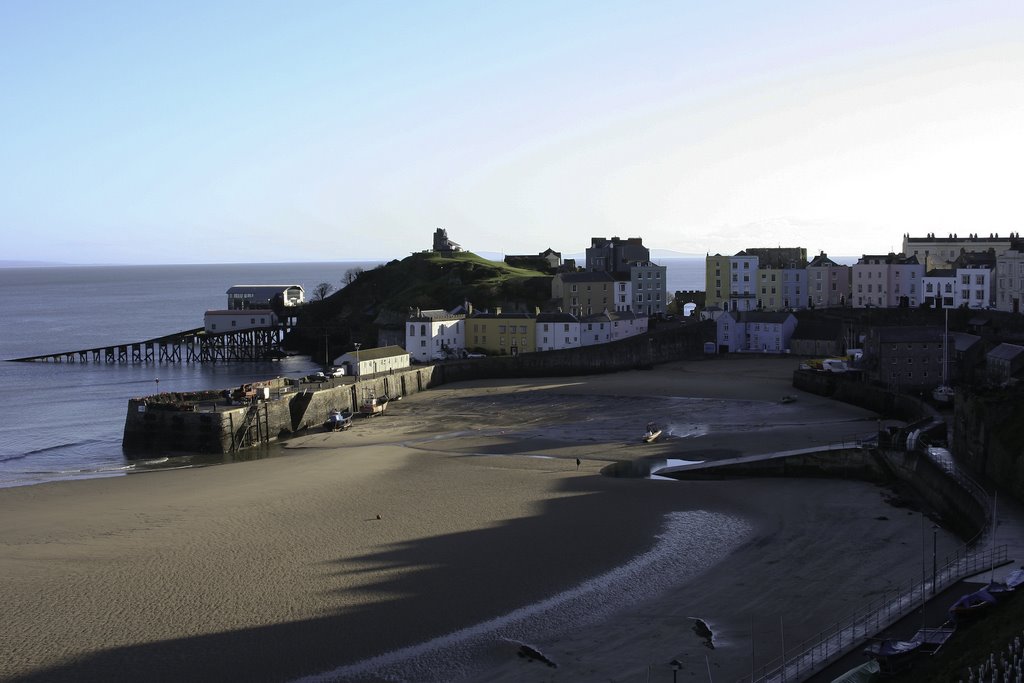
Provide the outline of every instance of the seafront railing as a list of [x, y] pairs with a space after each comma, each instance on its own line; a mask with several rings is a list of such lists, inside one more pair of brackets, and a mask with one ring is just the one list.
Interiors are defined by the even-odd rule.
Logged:
[[801, 681], [819, 671], [826, 663], [845, 654], [872, 636], [920, 607], [932, 596], [965, 577], [984, 572], [1007, 562], [1007, 546], [1003, 545], [994, 548], [972, 552], [963, 547], [951, 558], [947, 557], [942, 565], [930, 579], [908, 581], [906, 585], [887, 590], [882, 597], [872, 601], [847, 618], [834, 624], [815, 635], [791, 647], [787, 647], [783, 655], [740, 679], [740, 683], [780, 683]]

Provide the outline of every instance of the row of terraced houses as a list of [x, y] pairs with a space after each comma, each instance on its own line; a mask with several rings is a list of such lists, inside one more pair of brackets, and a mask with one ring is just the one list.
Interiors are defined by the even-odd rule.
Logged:
[[854, 265], [839, 265], [823, 252], [809, 261], [804, 248], [751, 248], [730, 256], [708, 255], [706, 259], [706, 292], [708, 309], [714, 311], [777, 311], [848, 306], [855, 308], [917, 307], [991, 309], [1020, 313], [1024, 289], [1024, 240], [1015, 233], [1005, 237], [977, 235], [938, 237], [933, 234], [918, 239], [904, 234], [902, 254], [863, 255]]

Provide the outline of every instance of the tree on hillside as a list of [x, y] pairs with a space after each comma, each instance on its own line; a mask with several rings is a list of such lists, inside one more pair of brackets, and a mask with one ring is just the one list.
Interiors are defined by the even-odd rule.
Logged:
[[327, 282], [321, 282], [314, 287], [313, 292], [314, 300], [321, 301], [323, 300], [334, 291], [334, 286]]
[[357, 280], [360, 275], [364, 272], [362, 268], [358, 267], [354, 267], [347, 270], [344, 275], [342, 281], [343, 286], [347, 286]]

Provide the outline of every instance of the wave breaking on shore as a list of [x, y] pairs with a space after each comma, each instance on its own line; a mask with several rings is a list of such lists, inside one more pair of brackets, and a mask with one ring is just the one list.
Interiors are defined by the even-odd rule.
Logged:
[[549, 598], [495, 618], [416, 645], [392, 651], [329, 671], [298, 679], [297, 683], [318, 683], [332, 681], [384, 680], [395, 681], [447, 681], [468, 677], [483, 666], [498, 664], [506, 653], [512, 659], [515, 651], [509, 644], [535, 643], [567, 631], [595, 623], [632, 605], [649, 600], [686, 581], [723, 559], [751, 533], [752, 527], [740, 518], [707, 511], [687, 511], [668, 513], [661, 531], [650, 549], [622, 565]]

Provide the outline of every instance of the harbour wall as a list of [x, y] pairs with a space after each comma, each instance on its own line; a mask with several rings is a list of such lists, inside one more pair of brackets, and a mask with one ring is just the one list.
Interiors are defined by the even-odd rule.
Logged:
[[357, 384], [350, 378], [341, 382], [329, 382], [318, 385], [291, 385], [280, 379], [267, 382], [269, 396], [242, 405], [228, 406], [223, 398], [204, 401], [168, 401], [161, 396], [129, 399], [122, 445], [125, 454], [131, 457], [150, 457], [170, 453], [230, 453], [291, 435], [306, 429], [323, 425], [332, 410], [356, 412], [360, 395], [368, 389], [380, 397], [398, 398], [434, 387], [435, 366], [424, 366], [381, 376], [361, 378]]
[[912, 422], [926, 418], [934, 417], [938, 414], [931, 406], [915, 397], [890, 391], [878, 386], [862, 381], [858, 373], [836, 373], [812, 370], [795, 370], [793, 376], [793, 386], [798, 389], [853, 405], [881, 414], [908, 422]]
[[706, 324], [693, 324], [654, 330], [648, 334], [610, 343], [574, 349], [506, 356], [467, 359], [411, 368], [377, 376], [360, 377], [357, 386], [352, 378], [342, 378], [315, 385], [291, 385], [280, 379], [267, 382], [270, 397], [242, 405], [230, 406], [213, 391], [206, 400], [167, 401], [165, 395], [131, 399], [128, 406], [122, 445], [127, 457], [149, 457], [172, 453], [230, 453], [281, 438], [324, 423], [332, 409], [356, 411], [360, 393], [369, 388], [378, 396], [398, 397], [407, 396], [446, 383], [471, 380], [596, 374], [641, 368], [650, 369], [655, 364], [703, 356], [703, 343], [714, 328]]
[[987, 494], [968, 479], [945, 469], [926, 455], [913, 452], [903, 452], [886, 449], [849, 448], [837, 449], [716, 465], [712, 462], [705, 467], [665, 473], [669, 477], [687, 480], [701, 480], [748, 477], [804, 477], [852, 478], [875, 483], [897, 481], [909, 487], [933, 509], [938, 511], [947, 527], [966, 539], [976, 538], [988, 525], [990, 506]]

